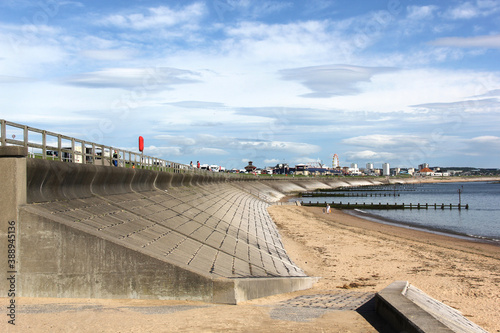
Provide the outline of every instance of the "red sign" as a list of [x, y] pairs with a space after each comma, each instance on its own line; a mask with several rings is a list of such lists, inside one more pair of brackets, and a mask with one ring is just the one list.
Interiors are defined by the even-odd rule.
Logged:
[[143, 152], [144, 146], [144, 138], [141, 136], [139, 136], [139, 151], [142, 152]]

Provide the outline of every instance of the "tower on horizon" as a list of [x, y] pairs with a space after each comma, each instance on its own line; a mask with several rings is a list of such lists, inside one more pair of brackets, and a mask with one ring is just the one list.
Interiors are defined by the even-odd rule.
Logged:
[[389, 163], [384, 163], [382, 166], [383, 172], [383, 176], [390, 176], [390, 167]]
[[337, 154], [336, 153], [333, 155], [333, 159], [332, 164], [333, 169], [339, 168], [340, 167], [339, 158]]

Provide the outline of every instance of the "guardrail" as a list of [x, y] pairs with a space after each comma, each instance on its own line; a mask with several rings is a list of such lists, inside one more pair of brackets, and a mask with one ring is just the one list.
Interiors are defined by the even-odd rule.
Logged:
[[179, 173], [189, 172], [194, 173], [207, 173], [208, 171], [199, 169], [183, 164], [161, 159], [154, 157], [110, 146], [99, 144], [36, 128], [0, 119], [0, 146], [14, 145], [28, 148], [29, 157], [66, 162], [88, 164], [103, 165], [134, 168], [149, 169]]

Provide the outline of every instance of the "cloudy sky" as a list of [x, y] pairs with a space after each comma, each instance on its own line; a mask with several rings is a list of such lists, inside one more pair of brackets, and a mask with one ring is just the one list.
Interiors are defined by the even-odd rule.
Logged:
[[249, 0], [164, 1], [152, 0], [89, 1], [45, 0], [1, 0], [0, 8], [0, 118], [103, 144], [136, 151], [138, 135], [145, 137], [146, 154], [182, 163], [197, 162], [222, 165], [228, 168], [242, 168], [250, 159], [259, 167], [286, 162], [291, 164], [321, 161], [331, 166], [333, 153], [339, 154], [341, 165], [374, 163], [377, 168], [387, 161], [393, 166], [410, 167], [426, 162], [433, 166], [500, 167], [500, 2], [495, 0], [427, 1], [403, 0], [364, 1], [328, 0], [253, 1]]

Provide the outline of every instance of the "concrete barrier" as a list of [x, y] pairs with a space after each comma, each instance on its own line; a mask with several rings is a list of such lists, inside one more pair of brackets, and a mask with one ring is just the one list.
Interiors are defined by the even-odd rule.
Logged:
[[382, 317], [395, 329], [399, 332], [417, 333], [426, 332], [436, 332], [449, 333], [456, 332], [487, 333], [486, 331], [466, 318], [458, 311], [430, 297], [418, 289], [411, 285], [406, 281], [396, 281], [376, 294], [376, 312]]

